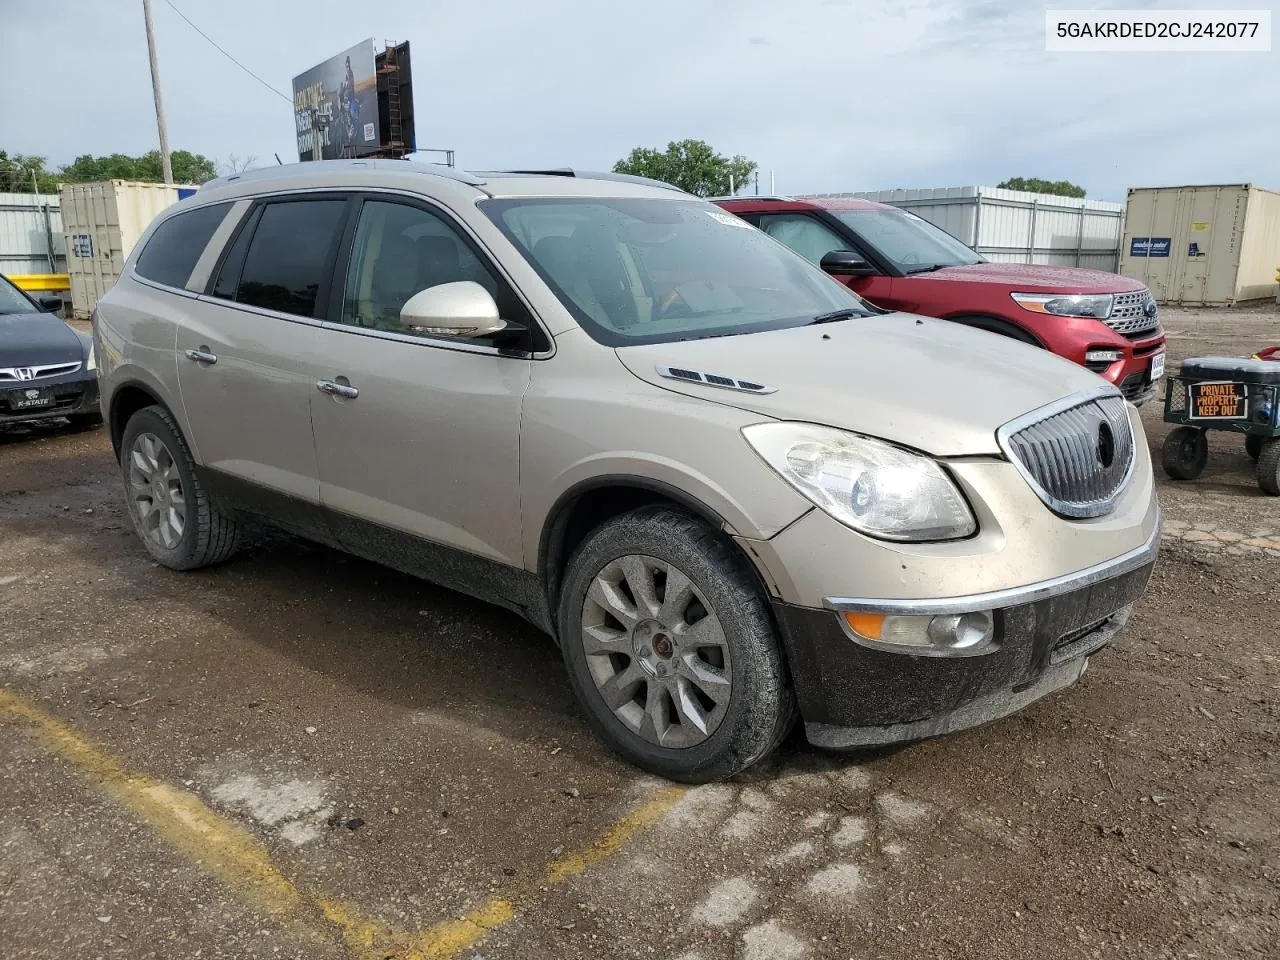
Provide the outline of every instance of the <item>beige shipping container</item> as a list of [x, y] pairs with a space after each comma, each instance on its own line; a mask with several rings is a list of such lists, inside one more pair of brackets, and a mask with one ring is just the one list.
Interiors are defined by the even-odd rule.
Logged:
[[1129, 188], [1119, 273], [1145, 283], [1159, 303], [1193, 306], [1227, 306], [1243, 301], [1275, 298], [1277, 291], [1276, 275], [1280, 262], [1280, 193], [1247, 184]]
[[116, 180], [62, 184], [59, 189], [61, 214], [74, 318], [87, 319], [101, 297], [109, 290], [121, 273], [124, 262], [144, 230], [162, 210], [197, 191], [195, 186]]

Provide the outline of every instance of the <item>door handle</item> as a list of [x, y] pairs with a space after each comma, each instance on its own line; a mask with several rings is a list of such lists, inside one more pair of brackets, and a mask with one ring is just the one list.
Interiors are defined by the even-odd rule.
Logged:
[[347, 399], [356, 399], [360, 394], [358, 388], [350, 384], [333, 380], [319, 380], [316, 385], [318, 390], [330, 395]]
[[185, 356], [190, 360], [201, 364], [210, 365], [216, 364], [217, 360], [217, 356], [209, 351], [207, 347], [203, 346], [199, 349], [189, 349], [185, 350]]

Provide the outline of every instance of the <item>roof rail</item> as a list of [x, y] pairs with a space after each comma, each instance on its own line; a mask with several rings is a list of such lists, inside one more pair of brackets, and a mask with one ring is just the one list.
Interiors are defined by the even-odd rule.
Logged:
[[480, 186], [486, 183], [484, 179], [461, 169], [411, 161], [375, 158], [302, 161], [285, 165], [262, 167], [218, 178], [203, 185], [204, 188], [240, 183], [333, 171], [337, 169], [356, 169], [374, 167], [385, 170], [408, 170], [419, 173], [447, 178], [474, 186]]
[[712, 202], [721, 201], [733, 201], [737, 200], [746, 201], [793, 201], [798, 198], [789, 196], [777, 195], [730, 195], [726, 196], [709, 197], [705, 199]]
[[519, 175], [575, 177], [573, 178], [624, 182], [655, 187], [683, 193], [681, 189], [669, 183], [655, 179], [613, 172], [585, 171], [567, 167], [562, 168], [509, 170], [502, 172]]

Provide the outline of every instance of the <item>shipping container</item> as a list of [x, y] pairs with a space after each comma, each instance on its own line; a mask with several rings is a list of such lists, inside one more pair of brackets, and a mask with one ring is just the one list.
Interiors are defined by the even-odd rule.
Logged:
[[1248, 184], [1129, 188], [1120, 273], [1144, 282], [1158, 302], [1191, 306], [1225, 306], [1244, 301], [1274, 298], [1277, 294], [1276, 272], [1280, 264], [1280, 194]]
[[18, 193], [0, 193], [0, 272], [6, 276], [15, 276], [65, 273], [66, 265], [58, 196], [49, 194]]
[[856, 197], [904, 208], [952, 234], [989, 260], [1087, 267], [1114, 272], [1118, 264], [1123, 205], [1116, 202], [1082, 199], [981, 186], [885, 190], [817, 195], [827, 197]]
[[144, 230], [161, 211], [196, 191], [197, 187], [117, 180], [61, 184], [60, 202], [74, 317], [87, 320], [100, 298], [109, 290], [119, 276], [127, 257]]

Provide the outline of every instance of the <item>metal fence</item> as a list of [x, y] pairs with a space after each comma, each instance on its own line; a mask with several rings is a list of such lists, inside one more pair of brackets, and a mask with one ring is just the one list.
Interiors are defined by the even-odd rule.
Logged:
[[1115, 272], [1118, 267], [1124, 209], [1121, 203], [1081, 199], [979, 186], [941, 188], [901, 189], [818, 195], [828, 197], [846, 196], [872, 200], [907, 209], [959, 238], [989, 260], [1087, 267]]
[[27, 193], [0, 193], [0, 273], [7, 275], [48, 274], [61, 274], [66, 272], [67, 267], [58, 196]]

